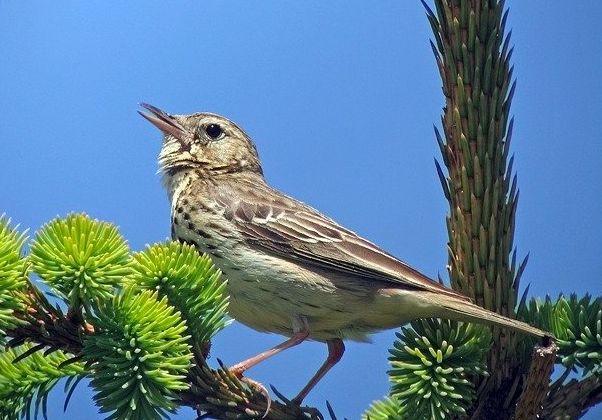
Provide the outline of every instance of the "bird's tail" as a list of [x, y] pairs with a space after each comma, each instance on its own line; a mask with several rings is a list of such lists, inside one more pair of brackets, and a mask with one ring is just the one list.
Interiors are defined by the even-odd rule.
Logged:
[[524, 322], [509, 318], [483, 308], [470, 302], [461, 300], [450, 296], [443, 296], [439, 295], [437, 301], [439, 307], [442, 312], [441, 317], [459, 321], [468, 321], [483, 324], [495, 325], [509, 328], [521, 332], [543, 338], [553, 338], [552, 334], [539, 329]]

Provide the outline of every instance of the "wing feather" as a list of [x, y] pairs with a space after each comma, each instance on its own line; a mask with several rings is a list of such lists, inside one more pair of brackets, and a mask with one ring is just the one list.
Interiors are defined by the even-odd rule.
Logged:
[[[308, 206], [276, 191], [265, 185], [268, 191], [246, 190], [242, 193], [221, 194], [218, 201], [225, 206], [224, 216], [236, 225], [248, 243], [263, 250], [300, 263], [313, 265], [370, 280], [389, 282], [398, 287], [432, 291], [468, 300], [468, 298], [449, 289], [432, 280], [364, 238], [345, 228]], [[277, 193], [278, 200], [265, 200], [262, 196], [273, 197]]]

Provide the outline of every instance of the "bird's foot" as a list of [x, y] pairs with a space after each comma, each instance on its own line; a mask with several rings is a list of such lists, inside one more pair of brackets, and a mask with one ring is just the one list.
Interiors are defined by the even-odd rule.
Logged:
[[236, 366], [228, 367], [227, 368], [228, 371], [239, 379], [242, 379], [244, 376], [245, 369], [238, 365], [234, 365]]
[[266, 402], [266, 408], [262, 418], [265, 418], [269, 412], [271, 407], [272, 401], [271, 397], [267, 389], [264, 385], [259, 382], [254, 380], [247, 377], [242, 376], [242, 373], [240, 373], [240, 376], [237, 375], [240, 380], [254, 390], [259, 393], [265, 398]]
[[225, 366], [223, 362], [219, 358], [217, 360], [221, 368], [238, 379], [241, 382], [249, 386], [251, 389], [260, 394], [265, 398], [266, 402], [266, 408], [262, 418], [266, 417], [270, 410], [272, 401], [268, 391], [264, 385], [259, 382], [244, 376], [243, 374], [246, 369], [243, 367], [241, 370], [240, 364], [233, 367], [229, 367]]

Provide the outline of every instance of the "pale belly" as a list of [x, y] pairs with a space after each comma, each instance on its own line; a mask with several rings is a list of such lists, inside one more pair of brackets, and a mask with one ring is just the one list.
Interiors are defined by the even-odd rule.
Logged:
[[421, 308], [414, 308], [415, 301], [410, 294], [402, 291], [390, 293], [390, 289], [380, 289], [366, 285], [361, 281], [340, 278], [332, 279], [319, 270], [301, 269], [294, 263], [264, 254], [257, 253], [250, 258], [233, 254], [227, 259], [213, 256], [214, 263], [223, 270], [228, 282], [228, 289], [230, 296], [229, 312], [234, 319], [256, 330], [281, 334], [289, 336], [306, 325], [309, 329], [310, 339], [321, 341], [333, 338], [338, 338], [359, 341], [369, 341], [369, 335], [380, 330], [397, 327], [418, 316]]
[[234, 319], [256, 330], [290, 336], [304, 327], [309, 329], [309, 339], [321, 341], [337, 338], [359, 341], [369, 341], [369, 335], [380, 330], [397, 327], [422, 315], [425, 309], [408, 291], [392, 288], [386, 284], [379, 285], [364, 279], [356, 279], [315, 268], [301, 266], [288, 260], [249, 248], [243, 244], [230, 241], [213, 234], [211, 240], [202, 237], [190, 228], [180, 225], [176, 232], [178, 238], [195, 245], [199, 251], [209, 254], [217, 267], [222, 270], [227, 281], [230, 298], [229, 312]]

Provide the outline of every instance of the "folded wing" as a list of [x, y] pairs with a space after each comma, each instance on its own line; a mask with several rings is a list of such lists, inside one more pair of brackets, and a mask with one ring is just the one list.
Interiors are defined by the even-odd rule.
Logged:
[[[244, 194], [222, 194], [217, 199], [224, 207], [224, 217], [235, 223], [249, 244], [270, 253], [305, 264], [309, 264], [332, 270], [369, 281], [374, 280], [391, 283], [391, 287], [400, 287], [415, 290], [426, 290], [444, 294], [464, 300], [469, 299], [433, 281], [408, 265], [308, 206], [282, 194], [261, 194], [260, 190], [253, 196], [247, 189]], [[261, 197], [279, 197], [268, 202]]]

